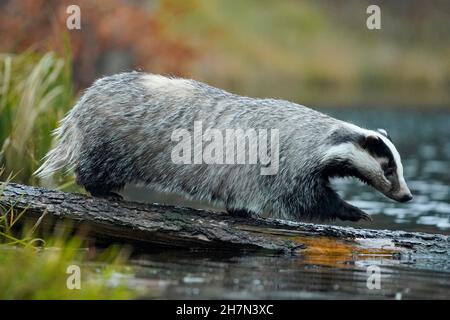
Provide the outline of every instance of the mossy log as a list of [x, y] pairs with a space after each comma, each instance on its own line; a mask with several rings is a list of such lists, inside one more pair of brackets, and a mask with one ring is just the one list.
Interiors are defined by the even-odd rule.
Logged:
[[227, 214], [179, 207], [100, 199], [78, 194], [68, 193], [31, 186], [10, 183], [2, 187], [3, 193], [0, 197], [0, 204], [4, 211], [12, 206], [18, 211], [26, 209], [25, 217], [36, 219], [46, 213], [42, 220], [52, 224], [60, 220], [70, 221], [77, 229], [87, 230], [89, 236], [103, 241], [132, 243], [144, 248], [159, 246], [188, 249], [253, 250], [270, 250], [283, 253], [304, 254], [310, 257], [318, 257], [355, 254], [368, 255], [424, 255], [438, 257], [440, 261], [449, 261], [450, 253], [450, 240], [448, 236], [432, 234], [398, 231], [360, 229], [319, 224], [291, 222], [271, 219], [234, 217]]

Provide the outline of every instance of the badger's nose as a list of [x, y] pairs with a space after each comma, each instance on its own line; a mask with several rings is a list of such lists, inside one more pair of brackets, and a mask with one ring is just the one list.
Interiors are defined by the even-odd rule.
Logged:
[[407, 202], [413, 199], [413, 198], [412, 194], [408, 193], [410, 194], [406, 194], [400, 197], [399, 200], [401, 202]]

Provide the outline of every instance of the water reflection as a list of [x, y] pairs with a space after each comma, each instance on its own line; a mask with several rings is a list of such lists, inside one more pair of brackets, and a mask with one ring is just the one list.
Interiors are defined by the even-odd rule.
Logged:
[[[290, 256], [250, 255], [236, 256], [218, 255], [212, 252], [181, 252], [177, 254], [177, 259], [173, 259], [173, 253], [160, 253], [144, 255], [134, 259], [136, 275], [131, 284], [140, 288], [143, 297], [154, 298], [193, 298], [250, 299], [269, 298], [274, 299], [369, 298], [447, 298], [450, 287], [450, 279], [447, 273], [437, 271], [412, 269], [406, 267], [411, 261], [403, 261], [385, 257], [372, 257], [335, 261], [335, 265], [323, 264], [312, 264], [301, 256]], [[367, 287], [368, 272], [367, 267], [373, 265], [380, 266], [382, 286], [380, 290], [372, 290]]]

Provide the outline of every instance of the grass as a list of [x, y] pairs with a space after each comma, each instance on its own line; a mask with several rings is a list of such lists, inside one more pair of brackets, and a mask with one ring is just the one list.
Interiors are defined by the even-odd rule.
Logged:
[[[121, 277], [125, 277], [129, 270], [123, 266], [123, 259], [115, 248], [106, 251], [94, 259], [89, 257], [90, 249], [86, 249], [78, 238], [64, 239], [57, 238], [46, 243], [45, 247], [37, 248], [31, 245], [23, 246], [0, 245], [0, 299], [130, 299], [135, 297], [136, 293], [120, 281]], [[67, 283], [70, 279], [70, 266], [76, 266], [80, 268], [80, 289], [69, 289]]]
[[[24, 224], [21, 228], [16, 227], [26, 216], [26, 210], [18, 212], [12, 206], [7, 208], [0, 206], [0, 300], [5, 299], [130, 299], [136, 297], [136, 291], [126, 286], [121, 279], [128, 276], [131, 270], [124, 265], [127, 255], [126, 250], [114, 246], [103, 250], [88, 245], [81, 237], [72, 235], [71, 228], [66, 225], [58, 225], [50, 235], [39, 237], [36, 234], [43, 217], [32, 226]], [[67, 283], [73, 283], [70, 278], [73, 274], [72, 267], [80, 268], [80, 289], [69, 289]], [[0, 184], [0, 198], [3, 192], [6, 183]]]
[[[102, 250], [85, 241], [81, 235], [73, 235], [73, 229], [66, 225], [57, 225], [54, 230], [45, 233], [40, 225], [45, 218], [44, 215], [32, 225], [26, 222], [26, 210], [17, 212], [13, 207], [0, 207], [0, 299], [129, 299], [136, 296], [136, 292], [125, 285], [120, 279], [127, 276], [130, 271], [125, 265], [127, 254], [126, 250], [115, 246]], [[29, 184], [37, 184], [41, 182], [31, 175], [37, 168], [41, 159], [50, 148], [52, 143], [52, 132], [74, 101], [74, 95], [71, 70], [71, 57], [69, 52], [64, 58], [50, 52], [42, 55], [30, 50], [20, 54], [0, 54], [0, 169], [0, 198], [6, 184], [11, 181]], [[68, 272], [73, 265], [80, 268], [81, 289], [68, 289], [67, 282], [70, 276]], [[60, 177], [56, 182], [62, 188], [70, 187], [73, 179]]]
[[10, 54], [0, 54], [0, 163], [5, 169], [5, 173], [14, 172], [15, 181], [30, 184], [37, 184], [39, 182], [31, 175], [38, 166], [41, 159], [51, 146], [52, 140], [51, 132], [56, 127], [58, 122], [69, 108], [74, 99], [71, 70], [71, 59], [69, 53], [64, 59], [51, 52], [41, 55], [29, 51], [18, 55]]

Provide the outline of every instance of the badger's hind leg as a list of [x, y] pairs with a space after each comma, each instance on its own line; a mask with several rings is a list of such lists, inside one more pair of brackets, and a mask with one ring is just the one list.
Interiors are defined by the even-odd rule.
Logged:
[[121, 200], [124, 198], [115, 192], [113, 192], [123, 188], [125, 184], [123, 183], [115, 183], [103, 176], [99, 180], [98, 175], [91, 175], [87, 174], [82, 170], [77, 169], [75, 172], [76, 174], [76, 182], [83, 187], [90, 193], [92, 197], [105, 198], [111, 200]]
[[99, 197], [114, 200], [123, 199], [117, 192], [122, 189], [129, 180], [130, 175], [132, 171], [132, 164], [128, 159], [130, 152], [126, 149], [122, 149], [115, 146], [109, 141], [105, 133], [105, 139], [99, 138], [103, 135], [97, 133], [95, 138], [90, 138], [97, 143], [86, 144], [79, 157], [81, 159], [77, 164], [75, 168], [76, 180], [78, 184], [82, 186], [94, 197]]
[[111, 200], [122, 200], [123, 198], [121, 195], [111, 190], [115, 190], [118, 188], [108, 189], [103, 188], [105, 187], [99, 186], [86, 186], [85, 189], [94, 197], [103, 198]]

